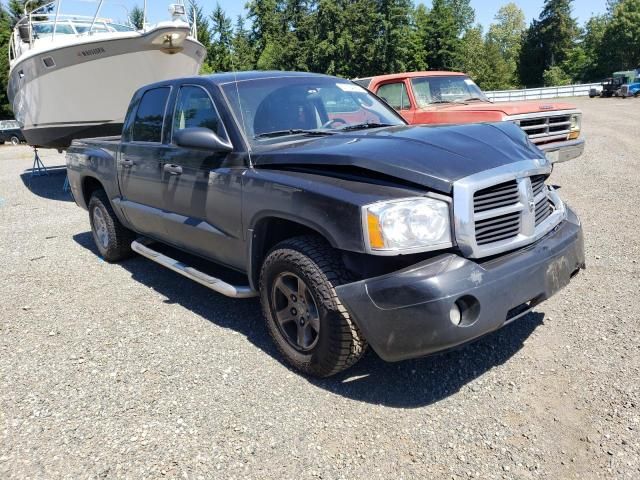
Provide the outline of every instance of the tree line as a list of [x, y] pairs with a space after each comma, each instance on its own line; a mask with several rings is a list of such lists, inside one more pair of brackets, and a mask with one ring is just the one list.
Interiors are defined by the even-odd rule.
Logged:
[[[593, 17], [581, 27], [572, 13], [573, 0], [546, 0], [538, 18], [527, 25], [524, 13], [515, 2], [507, 3], [500, 8], [493, 21], [486, 29], [479, 25], [469, 0], [433, 0], [430, 8], [410, 0], [249, 0], [243, 14], [233, 20], [218, 3], [210, 12], [200, 0], [190, 0], [189, 16], [197, 24], [199, 41], [208, 49], [201, 73], [237, 70], [266, 69], [311, 71], [351, 78], [414, 70], [453, 70], [466, 72], [485, 90], [569, 84], [573, 82], [598, 81], [614, 72], [640, 67], [640, 0], [607, 0], [607, 12]], [[23, 0], [9, 0], [7, 6], [0, 4], [0, 114], [9, 114], [5, 91], [8, 71], [7, 50], [11, 28], [20, 17]], [[143, 12], [137, 7], [130, 12], [130, 22], [140, 28]]]

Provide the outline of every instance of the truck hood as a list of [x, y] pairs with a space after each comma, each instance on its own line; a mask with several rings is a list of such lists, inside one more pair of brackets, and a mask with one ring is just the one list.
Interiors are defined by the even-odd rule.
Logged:
[[469, 175], [524, 160], [545, 159], [544, 154], [530, 142], [522, 130], [510, 122], [451, 126], [400, 126], [381, 129], [342, 133], [331, 136], [294, 142], [254, 152], [252, 156], [253, 164], [259, 167], [276, 166], [335, 166], [360, 168], [423, 186], [445, 194], [451, 193], [454, 182]]
[[[551, 102], [517, 101], [519, 102], [484, 103], [474, 102], [467, 104], [441, 104], [434, 107], [438, 110], [445, 110], [448, 112], [456, 111], [467, 112], [500, 112], [507, 116], [535, 113], [552, 113], [553, 111], [576, 110], [575, 106], [567, 103]], [[430, 111], [433, 107], [424, 110]]]

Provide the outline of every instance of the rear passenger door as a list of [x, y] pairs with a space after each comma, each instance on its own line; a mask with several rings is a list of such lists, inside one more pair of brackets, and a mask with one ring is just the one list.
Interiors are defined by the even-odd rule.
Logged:
[[167, 227], [173, 244], [230, 266], [239, 266], [239, 261], [243, 256], [241, 218], [241, 179], [244, 168], [230, 168], [226, 166], [228, 156], [233, 154], [177, 146], [173, 140], [177, 132], [183, 129], [196, 127], [210, 130], [229, 143], [229, 137], [213, 97], [204, 86], [196, 84], [186, 84], [179, 87], [171, 122], [171, 146], [165, 167], [164, 200], [165, 210], [170, 212], [167, 217]]
[[165, 227], [166, 220], [163, 215], [163, 167], [168, 148], [163, 142], [164, 125], [167, 106], [172, 87], [164, 86], [145, 91], [138, 101], [132, 108], [133, 122], [127, 122], [123, 135], [118, 162], [118, 174], [121, 193], [121, 205], [125, 214], [137, 231], [158, 239], [164, 239], [168, 233]]

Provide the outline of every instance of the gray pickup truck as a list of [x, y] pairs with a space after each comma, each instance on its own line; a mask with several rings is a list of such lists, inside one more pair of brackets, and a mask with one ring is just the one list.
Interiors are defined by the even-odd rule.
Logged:
[[411, 126], [376, 96], [350, 81], [309, 73], [250, 72], [178, 79], [143, 87], [132, 98], [121, 137], [75, 140], [67, 152], [67, 165], [71, 189], [78, 205], [88, 210], [96, 247], [103, 259], [114, 263], [136, 252], [222, 294], [238, 298], [260, 296], [267, 327], [280, 352], [292, 366], [310, 375], [330, 376], [354, 364], [370, 346], [387, 362], [418, 357], [460, 346], [514, 321], [564, 287], [585, 266], [581, 223], [547, 182], [552, 169], [544, 155], [515, 124], [506, 123], [447, 126]]

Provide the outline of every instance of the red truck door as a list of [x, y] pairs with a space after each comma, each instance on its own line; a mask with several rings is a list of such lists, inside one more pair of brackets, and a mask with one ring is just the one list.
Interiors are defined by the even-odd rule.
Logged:
[[374, 87], [374, 92], [385, 101], [393, 108], [409, 123], [413, 122], [415, 111], [415, 105], [410, 95], [410, 92], [406, 80], [392, 80]]

